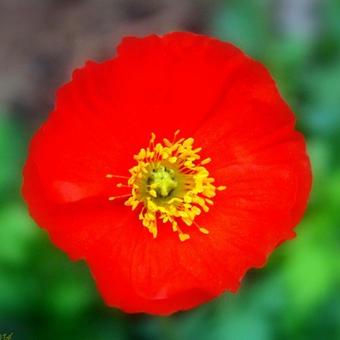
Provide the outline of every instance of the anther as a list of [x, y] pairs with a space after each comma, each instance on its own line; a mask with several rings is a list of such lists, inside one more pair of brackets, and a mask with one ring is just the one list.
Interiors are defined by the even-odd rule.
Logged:
[[123, 195], [115, 196], [111, 196], [107, 199], [110, 201], [113, 201], [117, 199], [129, 197], [132, 195], [130, 194], [127, 194]]
[[124, 176], [111, 174], [106, 174], [105, 177], [109, 179], [115, 178], [128, 179], [130, 178], [128, 176]]

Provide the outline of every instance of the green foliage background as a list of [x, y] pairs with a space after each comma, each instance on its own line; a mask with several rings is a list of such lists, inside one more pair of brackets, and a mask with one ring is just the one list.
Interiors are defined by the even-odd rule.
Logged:
[[268, 13], [273, 1], [240, 0], [214, 3], [206, 20], [205, 32], [236, 43], [250, 55], [260, 60], [270, 69], [284, 96], [297, 114], [298, 127], [306, 135], [314, 172], [314, 185], [309, 207], [304, 219], [297, 229], [298, 238], [278, 248], [265, 269], [249, 272], [238, 295], [225, 294], [220, 298], [194, 310], [165, 318], [142, 315], [127, 315], [115, 310], [105, 307], [96, 290], [88, 270], [83, 263], [71, 263], [68, 258], [51, 244], [45, 232], [35, 226], [28, 214], [20, 196], [21, 169], [25, 159], [28, 141], [38, 123], [28, 126], [26, 122], [14, 115], [10, 108], [0, 108], [0, 334], [14, 332], [13, 339], [80, 339], [84, 340], [153, 339], [269, 340], [274, 339], [340, 339], [340, 119], [340, 1], [323, 1], [316, 16], [319, 26], [317, 33], [305, 34], [301, 31], [285, 32], [271, 29], [273, 19]]

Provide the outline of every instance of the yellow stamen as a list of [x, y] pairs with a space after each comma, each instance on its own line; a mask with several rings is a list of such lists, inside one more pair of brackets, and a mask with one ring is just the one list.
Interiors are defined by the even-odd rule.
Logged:
[[126, 195], [111, 196], [108, 198], [109, 201], [113, 201], [117, 199], [129, 197], [131, 195], [129, 194], [124, 194]]
[[[173, 231], [178, 233], [178, 237], [182, 242], [190, 239], [190, 235], [180, 229], [179, 222], [188, 227], [194, 226], [203, 234], [209, 234], [209, 230], [200, 226], [195, 222], [195, 218], [203, 212], [208, 212], [213, 203], [212, 198], [216, 196], [216, 192], [225, 190], [227, 186], [214, 186], [214, 178], [210, 177], [209, 171], [204, 166], [212, 161], [209, 157], [201, 161], [199, 153], [202, 148], [193, 148], [194, 138], [183, 138], [176, 140], [180, 131], [176, 130], [173, 140], [163, 139], [163, 143], [155, 143], [156, 135], [152, 132], [148, 148], [143, 148], [133, 157], [138, 163], [129, 170], [130, 175], [126, 184], [119, 183], [115, 185], [119, 188], [129, 188], [130, 194], [109, 197], [110, 202], [119, 198], [128, 197], [124, 204], [135, 210], [139, 205], [143, 206], [137, 216], [155, 239], [158, 233], [157, 220], [171, 224]], [[106, 178], [126, 178], [128, 177], [106, 174]]]
[[111, 174], [106, 174], [105, 177], [109, 179], [116, 178], [126, 179], [130, 178], [128, 176], [124, 176]]
[[211, 162], [211, 158], [208, 158], [204, 159], [201, 163], [201, 165], [205, 165]]
[[118, 188], [129, 188], [132, 186], [125, 184], [121, 183], [117, 183], [116, 186]]

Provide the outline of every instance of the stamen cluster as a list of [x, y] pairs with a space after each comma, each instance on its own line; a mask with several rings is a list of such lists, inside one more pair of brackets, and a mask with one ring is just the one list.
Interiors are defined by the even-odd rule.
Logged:
[[189, 234], [182, 231], [179, 225], [180, 220], [188, 226], [195, 225], [199, 231], [205, 234], [210, 233], [207, 229], [197, 224], [194, 220], [202, 211], [208, 212], [217, 190], [223, 190], [227, 187], [221, 186], [217, 187], [213, 184], [215, 180], [209, 176], [209, 171], [204, 167], [212, 160], [208, 158], [201, 161], [199, 153], [202, 148], [193, 148], [194, 138], [182, 138], [176, 141], [177, 130], [172, 141], [163, 138], [163, 143], [155, 143], [156, 136], [152, 133], [148, 148], [142, 148], [134, 158], [138, 163], [129, 170], [131, 176], [128, 180], [128, 185], [131, 189], [131, 194], [124, 204], [135, 210], [138, 206], [142, 205], [139, 217], [142, 223], [152, 234], [156, 239], [158, 231], [157, 222], [159, 218], [163, 223], [170, 222], [173, 231], [178, 233], [180, 241], [184, 241], [190, 238]]

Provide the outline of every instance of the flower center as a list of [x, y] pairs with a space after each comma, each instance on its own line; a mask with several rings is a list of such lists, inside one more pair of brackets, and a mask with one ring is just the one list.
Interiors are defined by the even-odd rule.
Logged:
[[[226, 186], [214, 186], [215, 179], [210, 177], [205, 165], [211, 162], [210, 157], [200, 161], [200, 154], [201, 148], [193, 148], [194, 138], [175, 140], [180, 131], [176, 131], [172, 142], [165, 138], [162, 143], [155, 144], [156, 135], [152, 134], [148, 148], [142, 148], [134, 158], [137, 164], [129, 170], [131, 176], [127, 178], [127, 184], [118, 183], [117, 187], [129, 188], [130, 194], [109, 197], [110, 200], [127, 197], [125, 204], [134, 210], [140, 207], [139, 215], [142, 225], [148, 229], [156, 239], [158, 231], [158, 221], [171, 224], [173, 231], [178, 233], [180, 241], [184, 241], [190, 238], [189, 234], [182, 231], [179, 224], [183, 223], [188, 226], [194, 225], [203, 234], [210, 233], [207, 229], [197, 224], [195, 220], [198, 215], [209, 210], [217, 191], [225, 190]], [[108, 173], [107, 178], [124, 178], [124, 176], [116, 176]]]
[[159, 165], [159, 167], [153, 170], [150, 175], [147, 182], [152, 191], [153, 190], [155, 194], [154, 195], [155, 198], [168, 198], [177, 186], [178, 184], [175, 177], [173, 169], [169, 169], [163, 165]]

